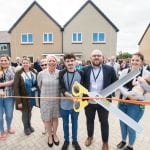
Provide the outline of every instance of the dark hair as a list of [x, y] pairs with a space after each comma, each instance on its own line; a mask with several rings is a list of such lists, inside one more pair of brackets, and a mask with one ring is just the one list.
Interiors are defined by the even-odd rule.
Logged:
[[76, 60], [76, 58], [74, 54], [72, 53], [67, 53], [69, 54], [65, 54], [63, 58], [64, 58], [64, 60], [68, 59], [72, 59], [72, 58]]
[[136, 56], [140, 57], [141, 60], [144, 61], [144, 55], [142, 53], [138, 52], [134, 53], [132, 56], [136, 55]]
[[10, 59], [9, 55], [5, 54], [1, 54], [0, 57], [0, 58], [3, 57], [8, 58], [6, 59], [10, 61]]

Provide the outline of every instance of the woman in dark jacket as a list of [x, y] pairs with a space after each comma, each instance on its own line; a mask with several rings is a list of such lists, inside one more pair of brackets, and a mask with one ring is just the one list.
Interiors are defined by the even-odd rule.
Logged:
[[[30, 97], [34, 97], [37, 89], [37, 72], [33, 69], [31, 67], [30, 59], [28, 58], [23, 58], [22, 63], [22, 68], [16, 72], [14, 82], [14, 90], [15, 96], [20, 96], [16, 98], [16, 109], [22, 111], [22, 120], [24, 128], [24, 132], [26, 135], [30, 135], [34, 130], [32, 126], [31, 125], [31, 112], [34, 105], [35, 107], [35, 99]], [[21, 98], [21, 96], [28, 96], [29, 98]]]

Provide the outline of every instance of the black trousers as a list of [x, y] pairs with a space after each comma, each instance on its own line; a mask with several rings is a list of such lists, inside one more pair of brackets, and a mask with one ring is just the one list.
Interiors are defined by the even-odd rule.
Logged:
[[109, 113], [108, 111], [98, 104], [89, 104], [85, 109], [86, 121], [87, 127], [87, 131], [88, 137], [93, 137], [94, 131], [94, 123], [96, 112], [97, 111], [99, 119], [101, 130], [102, 139], [103, 143], [108, 143], [109, 129], [108, 117]]
[[25, 130], [31, 127], [31, 114], [32, 108], [29, 108], [25, 110], [22, 110], [22, 120], [24, 128], [24, 130]]

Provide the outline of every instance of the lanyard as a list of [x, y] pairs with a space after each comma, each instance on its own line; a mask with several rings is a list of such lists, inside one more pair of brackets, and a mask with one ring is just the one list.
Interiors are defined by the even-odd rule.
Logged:
[[75, 72], [73, 72], [73, 75], [69, 84], [69, 73], [67, 71], [67, 78], [68, 90], [71, 90], [71, 86], [75, 75]]
[[93, 70], [93, 67], [92, 70], [93, 76], [96, 83], [97, 78], [98, 78], [101, 71], [101, 67], [100, 66], [98, 74], [97, 75], [96, 77], [95, 74]]

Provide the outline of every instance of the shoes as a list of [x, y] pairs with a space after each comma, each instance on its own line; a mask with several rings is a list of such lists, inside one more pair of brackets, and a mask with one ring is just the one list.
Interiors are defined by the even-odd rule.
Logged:
[[133, 150], [133, 147], [126, 146], [123, 150]]
[[121, 141], [117, 146], [117, 149], [120, 150], [118, 149], [123, 149], [125, 147], [126, 143], [125, 141]]
[[[55, 145], [59, 145], [59, 141], [57, 136], [55, 135], [56, 138], [55, 139], [53, 134], [52, 137], [52, 138]], [[57, 141], [56, 139], [57, 137]]]
[[72, 142], [72, 144], [75, 149], [76, 150], [81, 150], [81, 148], [78, 142], [76, 141], [77, 142]]
[[109, 150], [109, 148], [108, 144], [104, 143], [103, 142], [102, 149], [103, 150]]
[[48, 146], [51, 147], [53, 146], [53, 142], [51, 143], [49, 143], [49, 135], [48, 137]]
[[33, 132], [35, 131], [33, 127], [31, 125], [30, 127], [30, 131]]
[[47, 129], [45, 127], [44, 130], [42, 133], [44, 136], [47, 132]]
[[31, 132], [30, 128], [26, 128], [28, 129], [24, 129], [24, 133], [27, 135], [30, 135], [31, 133]]
[[6, 140], [7, 138], [7, 132], [4, 132], [0, 133], [0, 140]]
[[88, 137], [85, 142], [86, 147], [87, 146], [90, 146], [92, 143], [93, 137]]
[[15, 130], [11, 128], [10, 128], [5, 131], [10, 134], [15, 134]]
[[62, 150], [68, 150], [69, 142], [65, 141], [61, 149]]

